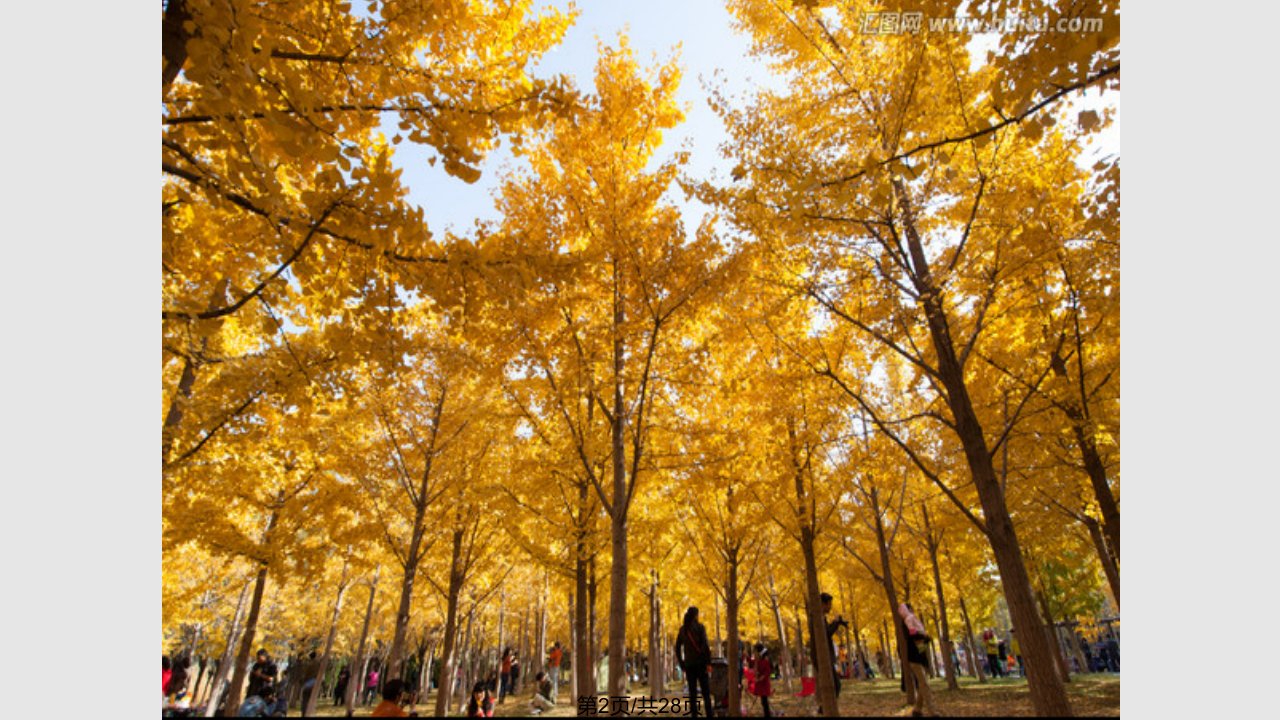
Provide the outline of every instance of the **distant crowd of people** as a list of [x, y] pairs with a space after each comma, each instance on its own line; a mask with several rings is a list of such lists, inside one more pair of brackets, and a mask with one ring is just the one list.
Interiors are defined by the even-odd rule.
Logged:
[[[350, 665], [342, 665], [334, 678], [317, 688], [318, 662], [315, 651], [290, 663], [284, 677], [266, 649], [260, 649], [248, 670], [246, 693], [235, 714], [240, 717], [285, 717], [291, 706], [305, 707], [315, 692], [332, 695], [334, 706], [343, 704], [351, 690], [354, 701], [368, 706], [381, 697], [371, 717], [410, 717], [418, 714], [409, 709], [420, 699], [414, 680], [423, 668], [415, 666], [419, 658], [410, 656], [401, 678], [383, 678], [377, 661], [368, 664], [363, 678], [353, 679]], [[673, 648], [677, 680], [688, 686], [688, 713], [696, 718], [700, 711], [710, 716], [727, 703], [723, 680], [719, 683], [718, 696], [713, 691], [713, 666], [728, 670], [721, 653], [714, 652], [696, 606], [687, 608]], [[908, 602], [897, 607], [894, 619], [905, 642], [906, 665], [901, 682], [905, 691], [908, 676], [915, 687], [913, 715], [938, 715], [927, 678], [941, 674], [931, 665], [936, 658], [932, 639]], [[820, 603], [837, 696], [845, 678], [873, 679], [877, 673], [892, 677], [894, 660], [880, 647], [872, 664], [858, 646], [856, 653], [838, 643], [838, 632], [849, 625], [840, 614], [831, 619], [833, 597], [822, 592]], [[964, 641], [953, 645], [951, 659], [957, 672], [962, 674], [969, 660], [979, 664], [985, 652], [984, 670], [990, 677], [1026, 676], [1016, 631], [983, 630], [978, 648], [968, 648]], [[464, 705], [468, 717], [492, 717], [495, 706], [516, 695], [522, 670], [517, 649], [506, 647], [492, 669], [473, 684]], [[736, 679], [743, 694], [758, 700], [764, 716], [771, 717], [772, 681], [781, 675], [767, 645], [743, 643]], [[192, 707], [191, 658], [185, 653], [172, 658], [163, 655], [161, 682], [166, 716], [193, 716], [204, 708]], [[528, 698], [527, 714], [537, 715], [556, 707], [563, 671], [572, 661], [558, 640], [547, 649], [543, 671], [535, 674]], [[1066, 652], [1073, 672], [1119, 672], [1119, 642], [1111, 629], [1092, 642], [1075, 633], [1080, 653]], [[627, 653], [627, 682], [648, 679], [648, 657]], [[594, 668], [599, 689], [608, 685], [607, 649]], [[817, 649], [811, 636], [808, 651], [813, 666], [817, 666]], [[455, 682], [465, 677], [459, 665]], [[214, 716], [226, 716], [221, 704]], [[224, 691], [230, 678], [223, 678]]]

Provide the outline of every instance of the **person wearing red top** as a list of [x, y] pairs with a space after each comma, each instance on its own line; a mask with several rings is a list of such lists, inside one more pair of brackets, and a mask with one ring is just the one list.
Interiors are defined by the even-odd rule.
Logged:
[[558, 686], [561, 662], [563, 653], [560, 644], [557, 640], [553, 646], [549, 654], [548, 673], [552, 683], [552, 699], [554, 700], [558, 693]]
[[757, 695], [760, 699], [762, 711], [765, 717], [773, 717], [768, 702], [768, 697], [772, 694], [771, 679], [772, 667], [768, 657], [768, 648], [759, 642], [755, 647], [758, 656], [754, 665], [755, 679], [753, 694]]
[[162, 696], [167, 696], [172, 673], [170, 658], [166, 655], [162, 655]]
[[504, 704], [506, 695], [511, 693], [512, 679], [512, 650], [509, 646], [504, 651], [501, 661], [498, 704]]

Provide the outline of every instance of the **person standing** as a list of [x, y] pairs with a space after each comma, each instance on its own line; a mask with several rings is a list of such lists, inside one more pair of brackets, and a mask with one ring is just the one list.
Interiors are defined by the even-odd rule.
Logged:
[[257, 696], [262, 688], [275, 685], [278, 675], [277, 664], [273, 661], [265, 648], [260, 648], [257, 653], [255, 663], [251, 666], [247, 696]]
[[764, 717], [772, 717], [768, 699], [772, 692], [771, 678], [773, 670], [768, 655], [768, 647], [761, 643], [756, 643], [755, 650], [757, 655], [754, 666], [755, 682], [753, 693], [759, 697]]
[[559, 641], [555, 641], [549, 653], [548, 660], [548, 672], [550, 680], [552, 684], [552, 700], [558, 696], [558, 686], [560, 674], [560, 667], [563, 656], [563, 652]]
[[368, 705], [376, 694], [379, 682], [379, 672], [376, 667], [369, 671], [366, 681], [364, 690], [363, 705]]
[[506, 695], [511, 691], [512, 649], [508, 646], [504, 651], [501, 659], [498, 695], [498, 704], [504, 704]]
[[688, 679], [690, 711], [692, 717], [698, 717], [698, 685], [701, 684], [705, 700], [708, 717], [713, 717], [714, 713], [708, 670], [711, 660], [711, 654], [705, 626], [698, 621], [698, 608], [688, 607], [674, 648], [676, 661]]
[[1003, 676], [1000, 659], [998, 643], [996, 639], [994, 630], [989, 628], [983, 632], [983, 639], [985, 647], [988, 665], [988, 672], [994, 679]]
[[[848, 624], [840, 614], [832, 621], [827, 623], [826, 618], [831, 613], [833, 597], [826, 592], [820, 594], [821, 607], [824, 620], [827, 639], [829, 648], [836, 695], [840, 695], [841, 687], [841, 673], [837, 666], [839, 656], [835, 638], [837, 631]], [[814, 666], [817, 667], [817, 659], [816, 648], [811, 645]]]
[[334, 691], [334, 706], [340, 705], [345, 697], [347, 687], [350, 680], [350, 670], [349, 665], [344, 665], [337, 678]]
[[518, 655], [518, 649], [512, 652], [510, 680], [510, 693], [515, 694], [519, 688], [518, 681], [520, 673], [520, 667]]
[[909, 603], [899, 604], [900, 623], [903, 627], [907, 642], [908, 671], [915, 681], [916, 693], [912, 716], [921, 716], [926, 713], [931, 716], [937, 716], [937, 712], [928, 682], [928, 644], [930, 640], [922, 624], [915, 615]]

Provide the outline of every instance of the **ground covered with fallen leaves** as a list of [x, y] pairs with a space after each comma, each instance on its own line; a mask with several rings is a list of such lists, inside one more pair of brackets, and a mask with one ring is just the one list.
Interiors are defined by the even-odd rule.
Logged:
[[[933, 679], [931, 685], [939, 712], [944, 716], [1033, 716], [1033, 712], [1026, 681], [1019, 678], [1004, 678], [980, 684], [974, 678], [960, 678], [960, 690], [947, 690], [944, 680]], [[897, 680], [877, 679], [873, 681], [845, 682], [839, 699], [842, 716], [910, 716], [911, 708], [905, 701]], [[1116, 674], [1073, 675], [1068, 687], [1074, 713], [1078, 716], [1118, 716], [1120, 708], [1120, 677]], [[776, 682], [771, 705], [776, 716], [813, 716], [815, 706], [811, 699], [798, 699], [785, 692], [785, 683]], [[509, 697], [495, 708], [495, 717], [528, 716], [530, 696], [527, 692], [518, 697]], [[560, 705], [540, 716], [545, 717], [567, 717], [576, 715], [577, 706], [562, 692]], [[431, 716], [435, 705], [433, 696], [426, 704], [418, 704], [417, 711], [421, 717]], [[757, 717], [762, 716], [758, 702], [746, 702], [743, 715]], [[335, 718], [344, 714], [340, 708], [321, 707], [317, 715]], [[367, 717], [372, 710], [371, 706], [356, 709], [355, 717]], [[646, 687], [640, 686], [637, 696], [645, 694]], [[676, 690], [673, 684], [667, 695], [674, 694]]]

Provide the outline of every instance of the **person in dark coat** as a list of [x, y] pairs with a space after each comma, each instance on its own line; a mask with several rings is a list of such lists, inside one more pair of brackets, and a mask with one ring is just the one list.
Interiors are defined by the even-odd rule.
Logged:
[[698, 686], [700, 682], [704, 694], [708, 718], [714, 713], [708, 670], [711, 660], [711, 653], [705, 626], [698, 621], [698, 608], [688, 607], [674, 649], [677, 662], [688, 679], [691, 717], [698, 717]]
[[351, 676], [349, 666], [344, 666], [340, 672], [335, 683], [334, 696], [334, 702], [335, 706], [342, 704], [345, 696], [349, 681]]

